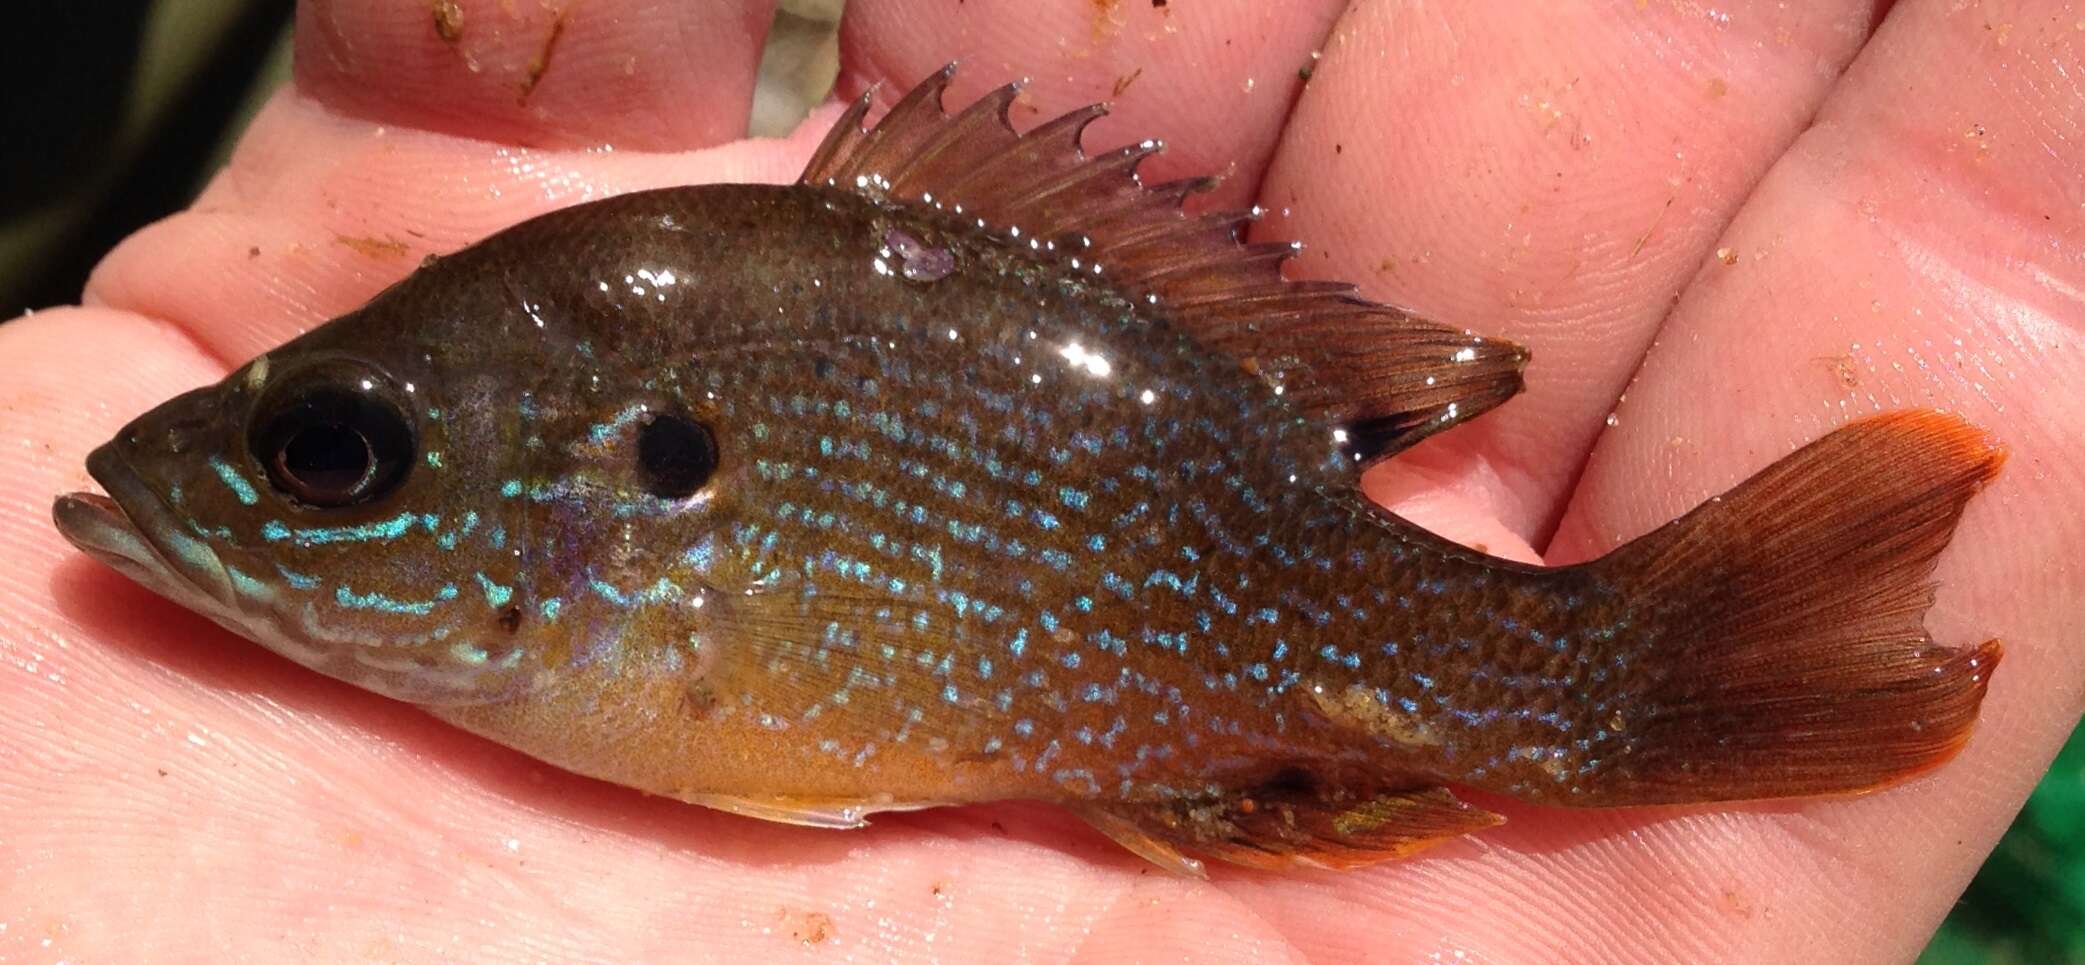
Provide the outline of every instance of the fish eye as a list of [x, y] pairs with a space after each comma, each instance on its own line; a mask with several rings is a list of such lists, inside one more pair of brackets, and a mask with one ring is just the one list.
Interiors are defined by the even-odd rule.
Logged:
[[388, 382], [363, 372], [327, 371], [289, 378], [274, 386], [258, 405], [248, 445], [274, 487], [300, 503], [321, 508], [338, 508], [373, 501], [395, 490], [412, 464], [415, 447], [414, 434], [401, 408], [385, 392]]
[[707, 427], [687, 417], [671, 414], [661, 414], [653, 417], [640, 428], [637, 441], [638, 469], [645, 488], [655, 496], [668, 499], [684, 498], [701, 489], [717, 468], [718, 454], [715, 438]]

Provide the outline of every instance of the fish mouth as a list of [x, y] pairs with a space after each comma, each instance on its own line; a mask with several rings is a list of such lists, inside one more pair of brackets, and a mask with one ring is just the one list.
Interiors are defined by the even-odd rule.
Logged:
[[136, 582], [173, 601], [200, 611], [223, 624], [238, 611], [229, 577], [217, 553], [206, 544], [180, 532], [171, 512], [110, 443], [94, 450], [87, 459], [88, 473], [109, 493], [75, 492], [57, 496], [52, 511], [54, 526], [75, 547]]

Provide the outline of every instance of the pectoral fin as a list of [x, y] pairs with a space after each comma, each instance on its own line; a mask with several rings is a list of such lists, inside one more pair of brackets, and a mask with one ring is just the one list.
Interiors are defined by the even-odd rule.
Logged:
[[803, 826], [842, 829], [858, 828], [865, 825], [869, 816], [877, 812], [917, 810], [940, 805], [936, 802], [894, 802], [865, 799], [823, 799], [780, 797], [751, 797], [710, 794], [687, 794], [679, 797], [687, 802], [756, 819]]
[[1462, 802], [1444, 787], [1429, 786], [1363, 794], [1283, 787], [1210, 798], [1088, 808], [1083, 816], [1120, 845], [1175, 873], [1201, 877], [1204, 866], [1195, 856], [1263, 869], [1302, 867], [1345, 869], [1403, 857], [1443, 841], [1502, 823], [1502, 816]]

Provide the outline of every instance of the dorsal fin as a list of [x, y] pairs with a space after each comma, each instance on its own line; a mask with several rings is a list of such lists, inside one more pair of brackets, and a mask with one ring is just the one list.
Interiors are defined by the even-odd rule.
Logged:
[[862, 128], [872, 94], [865, 94], [848, 109], [808, 163], [800, 182], [855, 191], [880, 201], [927, 206], [976, 224], [1041, 256], [1077, 257], [1086, 270], [1103, 273], [1126, 296], [1147, 301], [1204, 344], [1230, 355], [1273, 382], [1294, 401], [1345, 426], [1353, 455], [1365, 461], [1383, 457], [1503, 402], [1520, 390], [1527, 353], [1519, 345], [1448, 327], [1360, 298], [1349, 284], [1285, 281], [1281, 266], [1299, 249], [1294, 244], [1248, 244], [1241, 237], [1259, 210], [1189, 214], [1182, 209], [1187, 196], [1214, 187], [1214, 178], [1196, 178], [1146, 188], [1134, 172], [1140, 161], [1164, 147], [1149, 139], [1090, 159], [1079, 144], [1084, 127], [1107, 112], [1104, 104], [1079, 108], [1020, 135], [1007, 119], [1020, 85], [1003, 86], [951, 116], [940, 104], [954, 68], [951, 64], [913, 88], [872, 130]]

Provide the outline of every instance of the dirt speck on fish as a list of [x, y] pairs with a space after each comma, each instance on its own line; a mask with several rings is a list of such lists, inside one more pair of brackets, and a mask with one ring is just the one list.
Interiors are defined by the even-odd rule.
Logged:
[[1883, 414], [1833, 432], [1680, 519], [1585, 565], [1543, 569], [1492, 558], [1413, 527], [1357, 494], [1360, 469], [1504, 402], [1522, 388], [1523, 349], [1360, 299], [1348, 285], [1283, 280], [1292, 245], [1241, 243], [1249, 212], [1184, 215], [1180, 203], [1207, 180], [1143, 186], [1133, 172], [1155, 141], [1087, 158], [1079, 134], [1101, 109], [1082, 109], [1017, 136], [1006, 121], [1015, 86], [946, 116], [944, 70], [910, 93], [872, 130], [857, 102], [792, 186], [711, 185], [642, 192], [548, 213], [432, 263], [368, 303], [139, 418], [88, 459], [107, 493], [60, 496], [55, 522], [75, 544], [128, 576], [282, 655], [568, 769], [691, 802], [773, 820], [846, 828], [879, 811], [1009, 799], [1057, 802], [1159, 865], [1354, 866], [1406, 854], [1502, 820], [1456, 797], [1455, 785], [1566, 808], [1727, 801], [1868, 792], [1942, 764], [1967, 740], [2000, 648], [1937, 646], [1922, 629], [1930, 572], [1968, 499], [1997, 472], [2002, 455], [1965, 422], [1933, 411]]

